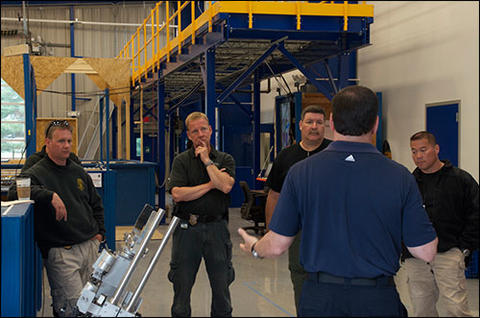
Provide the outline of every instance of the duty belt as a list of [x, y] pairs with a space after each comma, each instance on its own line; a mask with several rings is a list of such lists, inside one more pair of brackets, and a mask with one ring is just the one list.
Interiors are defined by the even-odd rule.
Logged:
[[308, 279], [323, 283], [327, 283], [343, 285], [368, 286], [395, 286], [394, 282], [393, 277], [389, 276], [381, 276], [373, 278], [348, 278], [331, 275], [323, 272], [313, 272], [308, 273]]
[[189, 217], [188, 221], [191, 226], [193, 226], [197, 224], [198, 223], [207, 223], [220, 221], [224, 218], [221, 216], [204, 215], [190, 214]]

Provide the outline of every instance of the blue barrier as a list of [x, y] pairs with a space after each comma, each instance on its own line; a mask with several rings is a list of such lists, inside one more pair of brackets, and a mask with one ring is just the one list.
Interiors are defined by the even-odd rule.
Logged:
[[41, 308], [42, 296], [42, 260], [40, 252], [34, 241], [34, 220], [33, 205], [29, 203], [22, 203], [7, 207], [2, 206], [2, 221], [1, 228], [2, 232], [1, 253], [1, 317], [35, 317], [37, 312]]

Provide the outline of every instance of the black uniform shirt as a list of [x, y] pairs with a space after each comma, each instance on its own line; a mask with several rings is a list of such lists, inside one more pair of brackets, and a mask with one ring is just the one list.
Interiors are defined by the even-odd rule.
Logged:
[[[192, 187], [209, 182], [210, 178], [205, 166], [198, 155], [197, 158], [193, 147], [176, 156], [173, 162], [171, 174], [168, 179], [167, 189], [171, 194], [171, 189], [175, 187]], [[184, 201], [177, 203], [178, 209], [175, 213], [179, 218], [187, 218], [187, 214], [208, 215], [213, 216], [224, 215], [228, 212], [228, 208], [230, 203], [230, 195], [214, 188], [201, 197], [191, 201]], [[219, 169], [225, 168], [227, 173], [235, 179], [235, 162], [232, 156], [226, 153], [217, 151], [211, 146], [210, 158]]]
[[266, 181], [266, 185], [274, 191], [280, 193], [285, 179], [288, 172], [291, 166], [296, 163], [314, 154], [319, 152], [327, 147], [332, 141], [328, 139], [323, 139], [323, 140], [319, 147], [309, 152], [305, 150], [298, 144], [294, 144], [282, 150], [278, 155], [274, 162], [271, 170]]

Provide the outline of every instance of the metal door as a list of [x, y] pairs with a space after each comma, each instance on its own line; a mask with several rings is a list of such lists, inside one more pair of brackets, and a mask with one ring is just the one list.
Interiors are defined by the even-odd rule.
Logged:
[[458, 166], [459, 158], [459, 109], [460, 101], [450, 101], [452, 102], [447, 102], [431, 104], [426, 104], [426, 130], [435, 135], [438, 144], [440, 148], [439, 158], [443, 160], [448, 159], [454, 166]]

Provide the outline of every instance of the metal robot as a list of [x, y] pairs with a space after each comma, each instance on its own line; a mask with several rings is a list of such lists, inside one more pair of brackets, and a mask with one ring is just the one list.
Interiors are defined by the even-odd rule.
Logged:
[[90, 280], [85, 285], [77, 302], [77, 306], [80, 313], [87, 316], [108, 317], [132, 317], [139, 316], [137, 312], [142, 300], [140, 295], [162, 251], [179, 222], [178, 217], [173, 217], [161, 243], [151, 260], [137, 287], [132, 292], [126, 288], [139, 262], [148, 252], [147, 245], [165, 213], [164, 209], [154, 210], [150, 205], [146, 204], [137, 219], [132, 232], [124, 234], [124, 247], [117, 253], [104, 249], [94, 264]]

